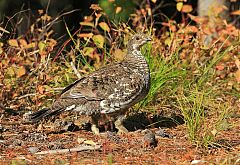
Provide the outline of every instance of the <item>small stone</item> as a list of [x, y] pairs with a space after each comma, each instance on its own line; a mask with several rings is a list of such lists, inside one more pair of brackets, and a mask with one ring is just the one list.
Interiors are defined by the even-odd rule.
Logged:
[[159, 136], [167, 138], [173, 138], [173, 136], [167, 133], [165, 133], [163, 129], [159, 127], [159, 128], [156, 132], [156, 136]]
[[29, 146], [28, 151], [33, 154], [38, 152], [39, 150], [39, 148], [37, 147], [30, 147]]
[[154, 147], [158, 146], [157, 145], [157, 143], [154, 132], [150, 130], [146, 129], [148, 130], [144, 130], [143, 133], [145, 134], [143, 139], [143, 143], [145, 144], [143, 144], [145, 148]]

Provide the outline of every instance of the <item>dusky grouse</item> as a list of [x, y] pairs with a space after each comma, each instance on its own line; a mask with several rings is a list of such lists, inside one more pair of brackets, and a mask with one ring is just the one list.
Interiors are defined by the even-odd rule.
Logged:
[[150, 73], [147, 61], [141, 53], [140, 48], [152, 38], [142, 33], [137, 33], [129, 40], [127, 48], [127, 53], [123, 61], [119, 63], [114, 63], [101, 68], [99, 70], [95, 71], [71, 84], [63, 90], [61, 96], [54, 102], [50, 108], [43, 109], [26, 115], [24, 121], [32, 123], [37, 122], [46, 117], [55, 115], [67, 111], [76, 111], [82, 115], [89, 115], [92, 119], [92, 124], [91, 129], [95, 134], [99, 134], [99, 130], [97, 127], [98, 121], [103, 115], [111, 117], [115, 122], [115, 126], [119, 132], [129, 132], [122, 124], [126, 111], [132, 106], [143, 99], [148, 94], [150, 86]]

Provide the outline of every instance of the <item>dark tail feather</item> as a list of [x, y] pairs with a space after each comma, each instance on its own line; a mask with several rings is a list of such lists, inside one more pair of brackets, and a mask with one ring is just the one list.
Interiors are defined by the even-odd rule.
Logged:
[[38, 122], [44, 118], [56, 115], [61, 113], [62, 111], [62, 109], [54, 110], [53, 110], [49, 108], [44, 108], [36, 112], [30, 113], [25, 113], [23, 117], [24, 122], [27, 123], [34, 123]]

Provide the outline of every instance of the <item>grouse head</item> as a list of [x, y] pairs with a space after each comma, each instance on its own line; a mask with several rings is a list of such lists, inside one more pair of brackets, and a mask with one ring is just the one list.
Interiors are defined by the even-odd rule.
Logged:
[[136, 33], [138, 34], [133, 35], [131, 39], [129, 40], [128, 45], [128, 51], [139, 50], [140, 50], [140, 49], [143, 45], [149, 41], [151, 41], [151, 37], [145, 34], [141, 33]]

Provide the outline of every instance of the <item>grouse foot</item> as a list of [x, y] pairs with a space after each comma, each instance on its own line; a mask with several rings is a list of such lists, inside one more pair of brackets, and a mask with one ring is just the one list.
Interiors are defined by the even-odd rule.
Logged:
[[124, 134], [128, 133], [128, 131], [123, 125], [123, 121], [125, 120], [125, 116], [121, 115], [123, 116], [119, 116], [117, 120], [116, 120], [114, 124], [116, 125], [114, 126], [118, 129], [118, 133], [120, 134], [123, 133]]

